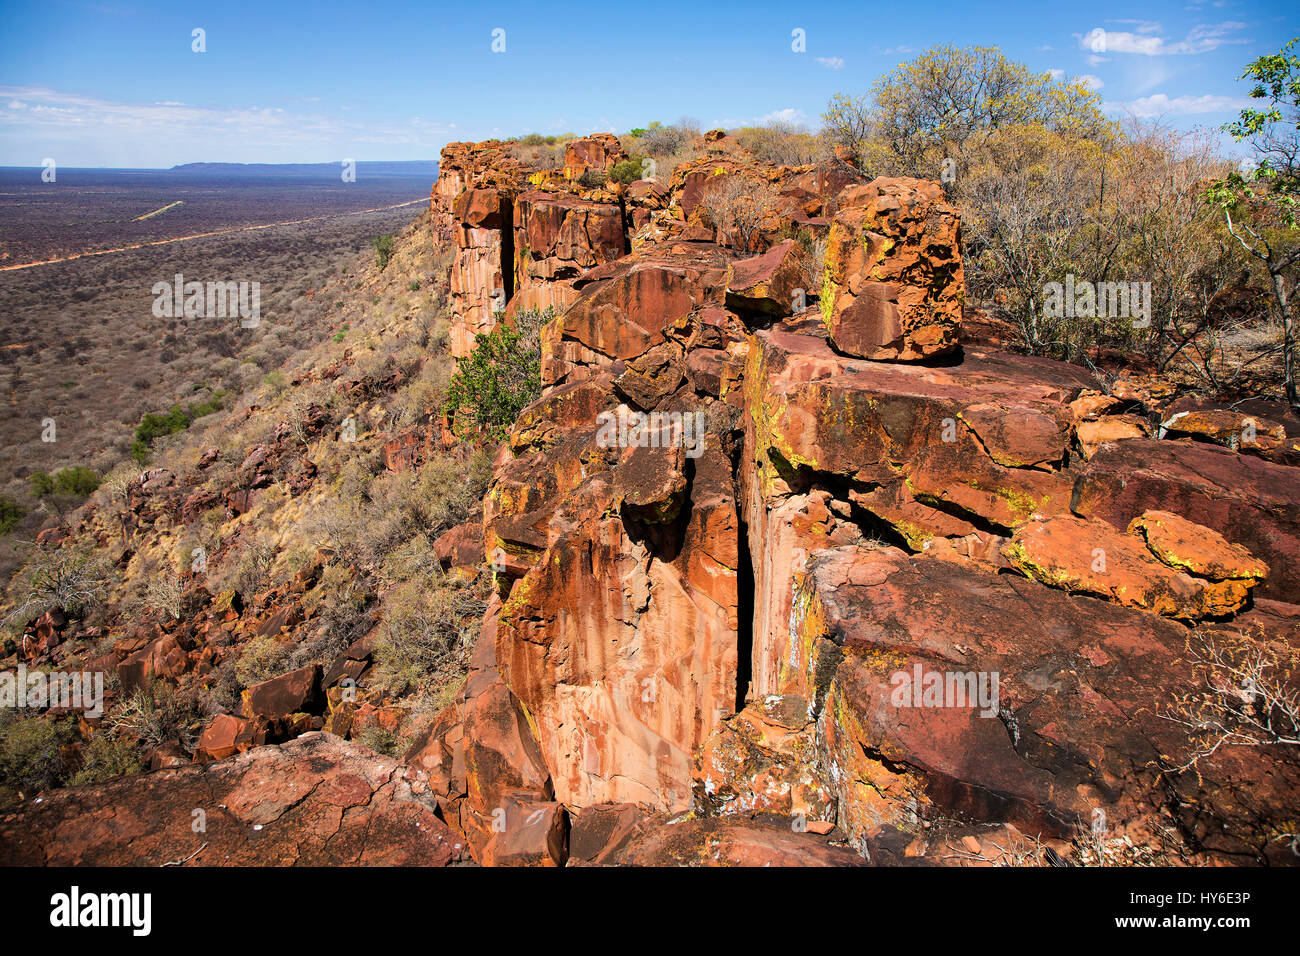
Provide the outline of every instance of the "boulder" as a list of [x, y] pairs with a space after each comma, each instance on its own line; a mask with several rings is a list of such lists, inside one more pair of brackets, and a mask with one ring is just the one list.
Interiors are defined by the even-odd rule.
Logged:
[[798, 295], [815, 295], [815, 290], [809, 290], [809, 281], [803, 264], [801, 247], [791, 238], [775, 245], [763, 254], [731, 263], [726, 278], [726, 304], [732, 310], [756, 312], [778, 317], [802, 310], [802, 304], [798, 302]]
[[[1165, 616], [1188, 620], [1231, 614], [1245, 605], [1249, 589], [1267, 574], [1267, 566], [1256, 563], [1243, 548], [1230, 555], [1226, 541], [1212, 531], [1170, 515], [1161, 525], [1160, 513], [1150, 512], [1135, 521], [1132, 534], [1122, 533], [1102, 520], [1063, 515], [1032, 521], [1019, 528], [1002, 552], [1024, 574], [1050, 586], [1103, 598]], [[1188, 573], [1203, 566], [1241, 572], [1236, 576], [1206, 580]], [[1156, 539], [1150, 547], [1148, 535]]]
[[1259, 585], [1256, 595], [1300, 604], [1300, 563], [1293, 559], [1300, 550], [1300, 470], [1207, 444], [1137, 439], [1103, 445], [1075, 477], [1071, 509], [1081, 516], [1099, 518], [1122, 530], [1147, 510], [1166, 511], [1213, 530], [1229, 542], [1241, 546], [1272, 568], [1269, 577]]
[[937, 183], [910, 179], [881, 179], [842, 190], [827, 242], [820, 307], [833, 346], [842, 354], [878, 360], [927, 361], [951, 354], [958, 348], [964, 283], [960, 251], [958, 215]]
[[323, 703], [320, 687], [321, 670], [319, 665], [309, 665], [252, 686], [242, 693], [242, 706], [245, 717], [261, 716], [273, 719], [285, 718], [297, 713], [318, 713]]

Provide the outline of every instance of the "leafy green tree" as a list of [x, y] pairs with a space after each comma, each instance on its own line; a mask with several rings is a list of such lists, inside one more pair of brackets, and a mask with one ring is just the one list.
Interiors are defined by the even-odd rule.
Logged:
[[204, 402], [191, 404], [187, 408], [176, 404], [167, 413], [146, 413], [136, 430], [134, 440], [130, 450], [132, 456], [140, 465], [148, 464], [152, 444], [159, 437], [186, 430], [195, 419], [216, 412], [222, 408], [222, 392], [217, 392]]
[[942, 158], [957, 158], [995, 130], [1018, 126], [1040, 126], [1052, 132], [1099, 139], [1111, 129], [1101, 111], [1097, 94], [1081, 81], [1061, 81], [1009, 59], [995, 48], [938, 46], [911, 60], [878, 80], [869, 95], [853, 98], [841, 94], [832, 98], [822, 118], [831, 141], [852, 151], [864, 172], [870, 175], [908, 175], [935, 178]]
[[482, 434], [495, 441], [504, 439], [520, 412], [540, 395], [540, 327], [554, 318], [554, 310], [543, 311], [520, 312], [509, 321], [499, 312], [497, 326], [490, 332], [476, 335], [474, 348], [470, 355], [457, 359], [457, 367], [448, 389], [444, 409], [464, 436]]
[[1290, 298], [1295, 286], [1295, 267], [1300, 258], [1300, 230], [1297, 223], [1297, 200], [1300, 195], [1300, 60], [1295, 37], [1277, 53], [1259, 57], [1247, 67], [1241, 78], [1256, 81], [1249, 97], [1263, 101], [1260, 108], [1243, 108], [1238, 120], [1223, 127], [1238, 141], [1252, 145], [1256, 166], [1252, 169], [1234, 172], [1209, 185], [1207, 199], [1223, 208], [1227, 228], [1234, 239], [1267, 270], [1275, 305], [1283, 323], [1284, 394], [1293, 412], [1300, 416], [1300, 402], [1295, 379], [1293, 305]]

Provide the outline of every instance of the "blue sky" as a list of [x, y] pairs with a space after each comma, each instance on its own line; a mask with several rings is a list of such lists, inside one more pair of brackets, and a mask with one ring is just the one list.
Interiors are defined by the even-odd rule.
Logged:
[[[1227, 0], [1082, 3], [1014, 0], [906, 3], [674, 3], [431, 3], [231, 2], [219, 3], [47, 0], [0, 2], [0, 165], [37, 166], [48, 156], [64, 166], [164, 167], [194, 161], [301, 162], [433, 159], [445, 142], [540, 132], [621, 131], [688, 115], [709, 128], [788, 118], [814, 126], [832, 93], [864, 93], [878, 76], [934, 44], [991, 45], [1038, 70], [1089, 77], [1115, 115], [1128, 111], [1185, 128], [1220, 125], [1241, 107], [1248, 85], [1235, 79], [1248, 61], [1300, 34], [1300, 4], [1275, 0]], [[192, 30], [205, 30], [206, 53], [193, 52]], [[505, 52], [492, 52], [495, 29], [504, 30]], [[806, 52], [792, 50], [795, 29], [806, 35]]]

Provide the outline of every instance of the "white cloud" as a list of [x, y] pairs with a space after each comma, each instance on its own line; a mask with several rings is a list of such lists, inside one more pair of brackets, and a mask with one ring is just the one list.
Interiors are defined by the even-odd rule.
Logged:
[[1226, 21], [1217, 25], [1199, 25], [1194, 27], [1182, 41], [1172, 42], [1154, 32], [1159, 30], [1159, 25], [1144, 21], [1118, 21], [1138, 23], [1137, 32], [1121, 31], [1109, 31], [1097, 26], [1083, 35], [1075, 34], [1081, 49], [1091, 51], [1090, 62], [1100, 54], [1115, 53], [1150, 56], [1180, 55], [1210, 52], [1225, 44], [1250, 42], [1244, 39], [1234, 38], [1229, 35], [1245, 28], [1246, 24], [1235, 21]]
[[1129, 112], [1140, 118], [1153, 118], [1167, 115], [1216, 113], [1236, 111], [1247, 105], [1248, 101], [1240, 98], [1207, 94], [1199, 96], [1184, 95], [1173, 97], [1160, 93], [1130, 101], [1106, 104], [1105, 108], [1111, 112]]
[[1138, 19], [1118, 19], [1113, 22], [1134, 26], [1138, 33], [1143, 34], [1157, 33], [1161, 32], [1161, 25], [1157, 22], [1149, 21]]
[[[1091, 89], [1096, 90], [1101, 89], [1104, 85], [1103, 81], [1098, 77], [1092, 74], [1082, 74], [1071, 77], [1071, 82], [1080, 83]], [[1058, 82], [1066, 78], [1065, 70], [1053, 68], [1047, 71], [1053, 80]]]
[[833, 71], [838, 71], [844, 67], [845, 61], [839, 57], [817, 57], [816, 62]]
[[38, 87], [0, 87], [0, 96], [9, 100], [9, 110], [0, 111], [0, 139], [12, 146], [39, 142], [44, 150], [63, 149], [67, 165], [147, 163], [161, 165], [197, 160], [267, 161], [271, 162], [323, 160], [333, 155], [354, 155], [359, 144], [377, 145], [370, 155], [436, 153], [448, 127], [423, 121], [369, 121], [310, 113], [290, 113], [279, 107], [245, 106], [195, 106], [173, 101], [146, 103], [121, 102]]
[[806, 119], [806, 115], [803, 110], [795, 108], [787, 108], [773, 111], [760, 118], [759, 125], [775, 122], [793, 124], [802, 124]]

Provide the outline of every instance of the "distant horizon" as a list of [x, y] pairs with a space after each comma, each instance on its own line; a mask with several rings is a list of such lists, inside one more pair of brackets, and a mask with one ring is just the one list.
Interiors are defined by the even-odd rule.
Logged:
[[[286, 167], [299, 167], [314, 166], [339, 168], [340, 160], [314, 161], [290, 161], [273, 163], [255, 162], [211, 161], [198, 160], [166, 166], [58, 166], [59, 171], [77, 170], [96, 171], [114, 170], [128, 171], [166, 172], [193, 166]], [[416, 166], [439, 165], [439, 159], [425, 160], [356, 160], [357, 167], [381, 165], [392, 166]], [[10, 165], [0, 164], [0, 170], [33, 170], [39, 172], [43, 169], [41, 165]]]

